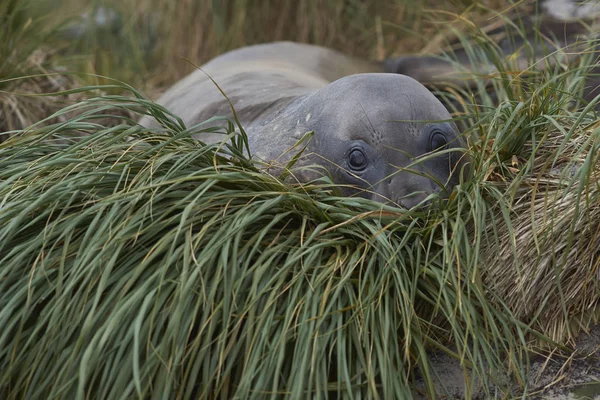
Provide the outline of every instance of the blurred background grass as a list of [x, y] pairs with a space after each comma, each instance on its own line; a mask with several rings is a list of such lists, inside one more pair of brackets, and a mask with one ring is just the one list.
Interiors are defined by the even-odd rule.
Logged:
[[[355, 56], [372, 60], [381, 60], [392, 55], [425, 52], [436, 52], [445, 45], [451, 31], [465, 25], [464, 18], [485, 20], [492, 15], [490, 11], [506, 8], [509, 4], [505, 1], [489, 1], [455, 0], [451, 1], [381, 0], [370, 1], [352, 0], [337, 1], [323, 0], [302, 0], [295, 2], [284, 0], [235, 0], [231, 1], [209, 0], [187, 0], [175, 2], [164, 0], [117, 1], [113, 0], [10, 0], [1, 12], [18, 26], [21, 19], [31, 19], [31, 25], [17, 40], [20, 44], [27, 43], [36, 47], [43, 37], [45, 51], [58, 51], [56, 61], [70, 69], [105, 75], [148, 88], [161, 88], [167, 86], [194, 68], [187, 60], [202, 63], [225, 51], [252, 44], [280, 40], [290, 40], [327, 46]], [[21, 58], [27, 54], [27, 49], [21, 51]]]

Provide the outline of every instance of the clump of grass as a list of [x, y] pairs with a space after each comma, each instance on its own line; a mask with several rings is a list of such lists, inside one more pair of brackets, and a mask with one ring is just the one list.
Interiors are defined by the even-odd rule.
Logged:
[[[598, 243], [598, 215], [600, 211], [597, 149], [600, 144], [598, 125], [593, 103], [583, 110], [573, 112], [566, 109], [572, 95], [555, 84], [552, 98], [563, 106], [550, 112], [542, 112], [526, 125], [532, 128], [529, 132], [514, 126], [508, 140], [519, 145], [512, 153], [512, 161], [495, 164], [505, 170], [496, 176], [510, 201], [511, 222], [489, 225], [486, 234], [491, 245], [485, 251], [487, 261], [486, 274], [490, 290], [504, 301], [520, 320], [526, 321], [554, 340], [564, 342], [588, 327], [597, 316], [600, 291], [597, 283]], [[533, 92], [529, 101], [506, 106], [510, 110], [504, 117], [498, 113], [497, 128], [502, 132], [501, 126], [506, 123], [506, 117], [516, 118], [544, 100], [540, 93], [545, 90], [541, 87], [538, 92]], [[506, 139], [498, 147], [500, 155], [506, 147]], [[528, 136], [527, 141], [518, 141], [519, 134]]]
[[526, 146], [533, 154], [551, 149], [557, 153], [534, 156], [531, 166], [521, 166], [531, 170], [531, 174], [524, 176], [511, 205], [512, 227], [501, 225], [489, 230], [488, 235], [499, 236], [501, 245], [491, 246], [488, 251], [488, 276], [491, 290], [505, 301], [518, 318], [531, 323], [554, 340], [561, 341], [572, 338], [597, 318], [600, 289], [598, 285], [598, 218], [600, 211], [597, 150], [599, 143], [597, 121], [588, 119], [576, 124], [577, 116], [563, 116], [561, 129], [549, 132], [537, 143]]
[[[479, 191], [493, 198], [504, 199], [491, 208], [488, 226], [473, 227], [474, 240], [483, 251], [484, 269], [483, 275], [491, 297], [498, 299], [512, 311], [516, 317], [555, 341], [565, 343], [597, 320], [600, 292], [597, 284], [599, 199], [597, 146], [599, 145], [597, 115], [599, 98], [583, 100], [584, 87], [591, 82], [588, 75], [598, 64], [598, 40], [570, 37], [565, 48], [559, 41], [554, 45], [540, 43], [549, 38], [540, 36], [538, 27], [521, 28], [520, 18], [507, 21], [506, 35], [515, 43], [514, 52], [508, 52], [485, 34], [476, 35], [476, 44], [458, 30], [456, 35], [462, 45], [460, 52], [464, 62], [458, 64], [449, 53], [446, 59], [473, 79], [471, 88], [450, 89], [449, 101], [475, 135], [475, 171], [482, 174]], [[480, 73], [482, 64], [488, 68], [484, 74]], [[578, 52], [581, 61], [572, 63]], [[568, 59], [572, 61], [569, 67], [563, 62]]]
[[148, 101], [115, 97], [87, 100], [65, 111], [79, 115], [63, 123], [33, 128], [0, 145], [0, 238], [0, 326], [0, 393], [9, 398], [68, 397], [263, 397], [278, 395], [326, 397], [333, 394], [404, 399], [413, 393], [416, 367], [430, 397], [437, 391], [427, 352], [432, 349], [449, 353], [461, 360], [465, 370], [467, 393], [474, 393], [482, 383], [487, 390], [512, 390], [511, 384], [496, 377], [507, 372], [525, 383], [524, 333], [529, 329], [486, 300], [477, 258], [469, 234], [470, 219], [486, 199], [474, 192], [470, 183], [460, 187], [450, 202], [425, 210], [399, 210], [362, 199], [335, 197], [335, 186], [321, 181], [302, 186], [289, 185], [256, 169], [246, 153], [233, 123], [223, 133], [232, 137], [221, 145], [200, 145], [190, 137], [203, 128], [164, 121], [171, 128], [149, 131], [127, 119], [109, 129], [95, 123], [98, 117], [112, 107], [148, 112], [164, 120], [165, 111]]

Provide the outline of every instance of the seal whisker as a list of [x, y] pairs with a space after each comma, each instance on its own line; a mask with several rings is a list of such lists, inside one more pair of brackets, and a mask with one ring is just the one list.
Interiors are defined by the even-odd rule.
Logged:
[[[361, 101], [357, 101], [358, 106], [359, 105], [367, 120], [371, 129], [372, 136], [373, 142], [375, 145], [379, 145], [381, 142], [381, 136], [377, 130], [375, 128], [366, 111], [364, 107], [360, 102]], [[367, 129], [368, 130], [369, 128], [364, 122], [363, 123]]]

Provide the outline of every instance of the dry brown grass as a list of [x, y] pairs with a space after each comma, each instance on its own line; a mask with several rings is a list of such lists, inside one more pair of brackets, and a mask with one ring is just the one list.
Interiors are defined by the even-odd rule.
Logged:
[[69, 76], [53, 73], [47, 69], [48, 53], [39, 48], [27, 60], [27, 70], [32, 74], [28, 77], [18, 78], [3, 82], [0, 92], [0, 133], [0, 142], [4, 141], [9, 136], [3, 132], [21, 130], [51, 115], [63, 107], [76, 101], [82, 97], [74, 94], [50, 96], [48, 94], [69, 90], [77, 85], [76, 81]]
[[[497, 239], [481, 245], [484, 249], [486, 278], [490, 290], [512, 310], [517, 318], [559, 342], [572, 339], [582, 330], [598, 319], [600, 290], [600, 167], [598, 160], [597, 147], [600, 124], [596, 122], [590, 126], [576, 128], [568, 139], [569, 131], [551, 130], [543, 143], [544, 151], [556, 151], [560, 156], [551, 168], [551, 157], [531, 157], [534, 162], [532, 173], [524, 177], [516, 191], [511, 209], [511, 227], [499, 218], [497, 224], [489, 224], [487, 232], [488, 237]], [[534, 154], [533, 148], [529, 145], [529, 151]]]

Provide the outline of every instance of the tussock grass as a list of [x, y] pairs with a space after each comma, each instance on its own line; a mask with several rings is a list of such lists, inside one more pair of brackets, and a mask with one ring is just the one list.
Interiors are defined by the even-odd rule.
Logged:
[[414, 379], [422, 379], [431, 397], [435, 389], [426, 349], [443, 351], [462, 359], [469, 374], [466, 383], [474, 391], [483, 381], [489, 390], [512, 389], [497, 373], [507, 371], [525, 383], [523, 337], [528, 327], [518, 324], [503, 307], [494, 307], [486, 300], [477, 258], [469, 233], [471, 220], [485, 201], [468, 183], [460, 188], [451, 201], [426, 210], [399, 210], [361, 199], [336, 197], [334, 186], [321, 181], [304, 186], [289, 185], [256, 169], [245, 153], [242, 139], [231, 124], [224, 145], [197, 145], [190, 136], [203, 128], [174, 126], [150, 132], [126, 119], [111, 129], [95, 123], [99, 112], [111, 108], [145, 109], [160, 117], [162, 110], [141, 99], [134, 101], [116, 96], [79, 103], [79, 116], [64, 123], [34, 128], [0, 145], [1, 244], [0, 249], [0, 325], [5, 327], [0, 338], [0, 388], [9, 398], [22, 397], [205, 397], [326, 396], [333, 393], [401, 398], [409, 396]]
[[[573, 337], [597, 318], [599, 291], [598, 282], [598, 213], [600, 209], [598, 177], [600, 172], [597, 153], [600, 133], [597, 115], [589, 108], [576, 112], [560, 110], [555, 114], [541, 114], [529, 125], [536, 128], [515, 154], [511, 163], [504, 163], [509, 176], [498, 176], [510, 201], [511, 222], [489, 225], [487, 235], [492, 238], [486, 250], [488, 283], [492, 291], [504, 300], [520, 320], [534, 322], [534, 326], [556, 341], [564, 341]], [[518, 118], [519, 110], [512, 108], [510, 117]], [[512, 132], [516, 138], [520, 132]]]
[[[405, 398], [420, 390], [434, 397], [436, 374], [428, 354], [438, 350], [460, 359], [464, 368], [468, 396], [482, 388], [488, 397], [528, 392], [528, 350], [551, 339], [563, 343], [597, 319], [598, 283], [598, 118], [594, 110], [597, 100], [589, 104], [579, 97], [588, 71], [598, 62], [592, 52], [574, 67], [564, 67], [569, 50], [596, 47], [591, 40], [539, 60], [534, 52], [525, 52], [526, 71], [487, 34], [498, 24], [523, 26], [506, 19], [477, 31], [477, 43], [468, 38], [473, 13], [492, 14], [478, 5], [461, 14], [445, 13], [451, 35], [435, 36], [429, 48], [443, 48], [443, 38], [454, 37], [445, 57], [452, 61], [462, 49], [471, 63], [490, 67], [484, 71], [453, 64], [475, 79], [470, 87], [443, 87], [470, 142], [473, 175], [456, 189], [448, 202], [436, 201], [428, 210], [399, 210], [361, 199], [336, 197], [336, 187], [325, 179], [302, 186], [286, 183], [257, 169], [244, 149], [243, 128], [229, 122], [222, 145], [201, 145], [190, 138], [204, 126], [188, 127], [134, 91], [131, 98], [111, 96], [86, 100], [52, 115], [0, 145], [0, 391], [0, 398], [248, 397], [291, 396]], [[165, 46], [199, 52], [185, 57], [197, 60], [263, 37], [249, 35], [255, 14], [237, 14], [239, 9], [261, 14], [261, 24], [292, 19], [292, 11], [277, 14], [257, 4], [239, 1], [232, 9], [212, 10], [213, 3], [190, 3], [163, 14], [179, 24], [160, 25], [165, 29], [179, 29], [199, 13], [207, 19], [185, 40], [175, 32]], [[308, 2], [299, 4], [308, 11], [294, 16], [298, 25], [281, 23], [278, 39], [304, 39], [331, 45], [357, 55], [388, 47], [394, 31], [336, 36], [338, 25], [351, 19], [348, 32], [366, 30], [375, 8], [352, 7], [352, 15], [339, 14], [334, 3], [323, 3], [324, 14], [315, 14]], [[161, 130], [149, 131], [133, 122], [134, 113], [150, 113], [165, 123]], [[398, 14], [417, 22], [427, 13], [398, 6]], [[31, 116], [0, 130], [16, 130], [42, 118]], [[98, 86], [90, 89], [119, 92], [127, 86]], [[220, 23], [234, 36], [213, 36]], [[137, 57], [121, 76], [135, 76]], [[6, 92], [16, 90], [9, 79], [2, 81]], [[166, 74], [152, 83], [166, 82], [174, 78]], [[4, 112], [26, 110], [22, 103]], [[424, 45], [413, 36], [404, 43]], [[135, 14], [125, 27], [137, 24]]]
[[[484, 263], [483, 274], [490, 296], [501, 300], [518, 318], [553, 340], [563, 343], [571, 339], [597, 321], [600, 293], [598, 285], [598, 215], [600, 204], [598, 197], [598, 161], [597, 156], [599, 128], [597, 112], [600, 96], [586, 100], [581, 97], [589, 73], [598, 65], [598, 39], [573, 40], [564, 48], [558, 40], [554, 46], [537, 44], [536, 50], [532, 41], [541, 41], [534, 26], [524, 31], [517, 20], [510, 23], [518, 27], [508, 32], [519, 45], [515, 54], [508, 54], [481, 31], [476, 44], [459, 31], [456, 35], [472, 67], [454, 62], [452, 53], [445, 58], [466, 76], [474, 76], [473, 91], [450, 87], [449, 102], [454, 105], [456, 114], [465, 115], [463, 123], [474, 135], [476, 176], [482, 173], [478, 191], [498, 200], [496, 206], [491, 209], [487, 226], [480, 231], [474, 226], [474, 241], [481, 241]], [[577, 64], [564, 64], [579, 51], [582, 58]], [[480, 73], [482, 64], [488, 68], [484, 74]]]
[[[436, 372], [427, 354], [439, 350], [462, 360], [468, 395], [483, 387], [488, 397], [528, 390], [527, 350], [529, 337], [545, 340], [536, 330], [560, 341], [584, 327], [594, 313], [598, 295], [595, 280], [597, 257], [597, 232], [597, 124], [591, 103], [585, 110], [567, 111], [575, 97], [564, 88], [579, 81], [584, 69], [559, 76], [540, 74], [533, 93], [523, 84], [519, 96], [500, 98], [500, 107], [474, 106], [469, 134], [473, 176], [456, 189], [449, 202], [437, 202], [427, 210], [398, 210], [360, 199], [336, 197], [335, 186], [321, 180], [304, 186], [288, 184], [257, 169], [244, 151], [243, 128], [230, 123], [221, 145], [198, 145], [190, 137], [204, 128], [187, 126], [135, 92], [136, 100], [115, 96], [87, 100], [62, 111], [63, 123], [33, 126], [0, 146], [0, 234], [0, 324], [6, 328], [0, 338], [0, 388], [6, 397], [209, 397], [323, 396], [338, 394], [405, 398], [420, 389], [434, 397]], [[121, 114], [148, 112], [163, 121], [164, 128], [149, 132]], [[111, 116], [116, 122], [109, 128], [97, 122]]]

